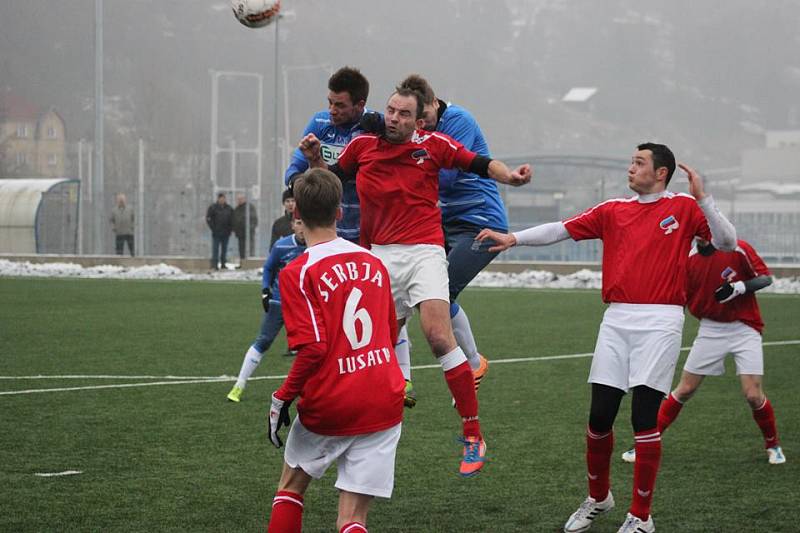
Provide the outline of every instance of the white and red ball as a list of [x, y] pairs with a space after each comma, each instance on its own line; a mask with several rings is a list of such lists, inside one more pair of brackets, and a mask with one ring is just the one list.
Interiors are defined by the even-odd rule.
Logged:
[[234, 14], [237, 20], [244, 25], [251, 28], [258, 28], [266, 26], [275, 20], [279, 15], [281, 4], [280, 0], [231, 0], [231, 6]]

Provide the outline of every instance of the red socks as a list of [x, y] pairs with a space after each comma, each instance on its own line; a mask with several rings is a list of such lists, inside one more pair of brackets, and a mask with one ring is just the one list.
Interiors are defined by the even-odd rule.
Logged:
[[455, 400], [457, 409], [463, 421], [463, 431], [465, 437], [473, 436], [482, 439], [479, 421], [478, 420], [478, 403], [474, 385], [474, 378], [472, 370], [468, 362], [466, 361], [444, 372], [445, 379], [452, 395]]
[[589, 495], [598, 502], [603, 500], [607, 497], [610, 487], [610, 462], [614, 444], [613, 430], [606, 433], [594, 433], [591, 428], [587, 427], [586, 441], [587, 443], [586, 453], [587, 471], [587, 476], [589, 487]]
[[661, 454], [661, 440], [660, 431], [653, 429], [635, 433], [635, 444], [636, 458], [634, 466], [633, 495], [631, 507], [629, 513], [643, 520], [647, 520], [649, 516], [655, 483], [660, 464]]
[[269, 533], [301, 533], [302, 529], [303, 496], [289, 491], [278, 491], [274, 497], [272, 509], [267, 531]]
[[779, 446], [779, 441], [776, 426], [774, 412], [771, 403], [768, 398], [765, 398], [764, 403], [757, 409], [752, 410], [752, 414], [753, 418], [761, 430], [765, 443], [765, 448], [769, 448]]
[[674, 396], [671, 392], [665, 400], [661, 403], [657, 418], [658, 431], [662, 433], [672, 424], [679, 414], [683, 406]]
[[340, 529], [339, 533], [368, 533], [366, 526], [360, 523], [356, 522], [353, 522], [346, 524]]

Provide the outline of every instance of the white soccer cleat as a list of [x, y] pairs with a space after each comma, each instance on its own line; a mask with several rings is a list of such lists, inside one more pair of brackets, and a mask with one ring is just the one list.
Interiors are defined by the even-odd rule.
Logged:
[[784, 455], [780, 446], [775, 447], [767, 448], [768, 459], [770, 464], [782, 464], [786, 462], [786, 459]]
[[621, 454], [621, 458], [624, 462], [629, 463], [635, 463], [636, 457], [636, 453], [635, 448], [631, 448], [633, 449], [628, 450]]
[[618, 531], [618, 533], [651, 533], [655, 532], [655, 527], [651, 516], [649, 516], [646, 522], [628, 512], [626, 519]]
[[591, 497], [587, 497], [574, 514], [570, 516], [563, 529], [564, 533], [578, 533], [586, 531], [590, 528], [595, 518], [610, 511], [614, 508], [614, 501], [612, 493], [610, 491], [604, 501], [598, 502]]

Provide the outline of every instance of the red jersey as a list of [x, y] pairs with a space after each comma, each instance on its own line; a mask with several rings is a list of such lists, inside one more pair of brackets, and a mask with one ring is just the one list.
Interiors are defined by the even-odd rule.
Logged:
[[278, 392], [284, 392], [297, 366], [309, 365], [303, 359], [303, 347], [310, 348], [318, 359], [308, 370], [299, 386], [300, 399], [297, 408], [301, 423], [313, 432], [324, 435], [352, 435], [369, 433], [386, 429], [400, 423], [403, 415], [404, 379], [395, 357], [394, 346], [397, 334], [396, 316], [387, 270], [380, 260], [368, 251], [342, 238], [313, 246], [283, 269], [279, 276], [283, 313], [289, 347], [300, 350], [289, 377]]
[[602, 297], [605, 302], [644, 304], [664, 304], [685, 306], [686, 302], [686, 269], [689, 251], [695, 235], [710, 241], [711, 237], [706, 219], [693, 196], [685, 194], [667, 192], [655, 202], [641, 203], [638, 196], [627, 199], [612, 199], [599, 204], [574, 217], [563, 222], [573, 240], [600, 238], [603, 242], [602, 275]]
[[690, 254], [688, 265], [688, 285], [689, 299], [688, 306], [691, 313], [699, 319], [705, 318], [720, 322], [741, 321], [761, 333], [764, 326], [757, 301], [754, 293], [743, 294], [724, 304], [716, 301], [714, 291], [725, 282], [746, 281], [755, 277], [771, 275], [769, 269], [750, 244], [738, 239], [736, 251], [728, 252], [717, 250], [709, 256], [702, 256], [695, 247]]
[[356, 185], [361, 211], [361, 244], [367, 246], [374, 244], [431, 244], [443, 246], [444, 242], [438, 198], [439, 170], [443, 168], [468, 168], [476, 154], [445, 134], [417, 130], [410, 141], [400, 144], [395, 144], [375, 135], [362, 135], [353, 139], [339, 156], [338, 165], [349, 174], [356, 173]]

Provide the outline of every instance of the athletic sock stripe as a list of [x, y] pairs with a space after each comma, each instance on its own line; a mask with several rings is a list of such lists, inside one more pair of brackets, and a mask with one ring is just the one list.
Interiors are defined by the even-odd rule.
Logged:
[[612, 432], [601, 433], [603, 434], [595, 433], [592, 431], [587, 426], [586, 434], [591, 438], [596, 440], [600, 440], [605, 438], [609, 436]]
[[287, 496], [276, 496], [273, 500], [273, 507], [280, 503], [292, 503], [301, 507], [304, 506], [303, 502], [295, 498]]
[[661, 442], [661, 437], [659, 436], [660, 437], [649, 439], [636, 439], [636, 443], [642, 444], [645, 443]]
[[361, 531], [363, 532], [368, 531], [360, 524], [351, 524], [343, 529], [340, 533], [351, 533]]
[[656, 431], [655, 432], [647, 434], [639, 435], [635, 435], [635, 441], [640, 442], [660, 438], [661, 434], [660, 432]]

